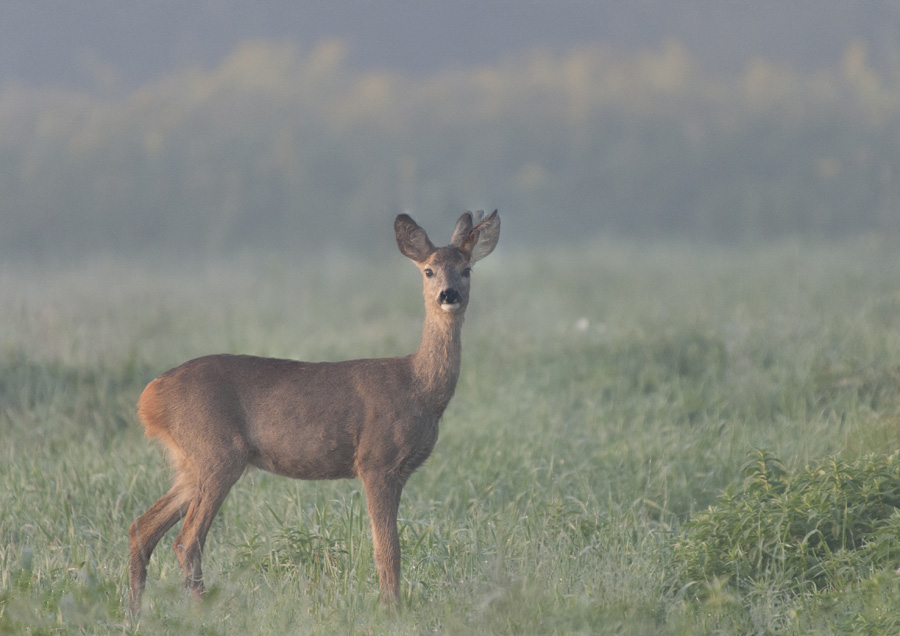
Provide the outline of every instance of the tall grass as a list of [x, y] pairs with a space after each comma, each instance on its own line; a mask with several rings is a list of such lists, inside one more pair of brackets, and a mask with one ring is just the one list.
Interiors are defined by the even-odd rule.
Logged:
[[[418, 275], [399, 255], [379, 264], [341, 257], [305, 263], [285, 256], [244, 258], [196, 267], [96, 261], [60, 271], [10, 264], [0, 274], [0, 578], [0, 633], [67, 634], [597, 633], [601, 634], [876, 633], [900, 622], [900, 586], [892, 560], [871, 559], [873, 553], [898, 554], [888, 531], [873, 534], [880, 543], [842, 544], [843, 558], [857, 573], [794, 586], [787, 568], [741, 580], [728, 569], [689, 568], [689, 559], [717, 546], [694, 529], [707, 518], [736, 519], [722, 493], [744, 502], [747, 455], [760, 448], [779, 460], [786, 477], [888, 463], [900, 442], [900, 258], [888, 242], [872, 238], [835, 245], [789, 244], [731, 252], [691, 246], [608, 244], [520, 253], [503, 249], [477, 267], [467, 321], [461, 379], [431, 459], [411, 478], [400, 504], [404, 611], [397, 616], [380, 608], [364, 500], [359, 482], [295, 482], [253, 470], [235, 486], [213, 525], [203, 559], [209, 597], [197, 607], [182, 593], [180, 570], [166, 538], [151, 559], [145, 612], [137, 625], [125, 619], [127, 527], [166, 489], [170, 475], [160, 449], [146, 442], [132, 412], [138, 393], [153, 376], [197, 354], [231, 351], [317, 360], [404, 354], [419, 343], [422, 315]], [[779, 504], [803, 507], [800, 495]]]

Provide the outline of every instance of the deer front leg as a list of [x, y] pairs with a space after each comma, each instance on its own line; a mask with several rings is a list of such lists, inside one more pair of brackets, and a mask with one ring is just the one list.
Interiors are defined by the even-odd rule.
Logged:
[[379, 580], [382, 603], [396, 603], [399, 599], [401, 560], [401, 553], [397, 527], [397, 516], [403, 484], [389, 478], [377, 477], [362, 478], [366, 494], [368, 511], [371, 522], [374, 554]]

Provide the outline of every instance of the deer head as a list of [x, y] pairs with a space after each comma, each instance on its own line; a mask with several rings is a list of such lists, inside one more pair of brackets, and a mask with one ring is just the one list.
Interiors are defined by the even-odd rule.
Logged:
[[458, 219], [449, 246], [436, 248], [421, 227], [408, 215], [402, 214], [397, 217], [395, 223], [396, 238], [400, 251], [418, 266], [423, 275], [425, 301], [427, 312], [441, 312], [450, 316], [463, 315], [468, 303], [471, 266], [492, 252], [499, 240], [500, 219], [496, 210], [484, 219], [482, 210], [476, 213], [466, 212]]

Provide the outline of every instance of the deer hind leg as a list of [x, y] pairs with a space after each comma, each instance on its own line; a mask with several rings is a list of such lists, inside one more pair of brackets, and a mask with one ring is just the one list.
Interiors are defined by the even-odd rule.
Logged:
[[189, 505], [183, 526], [175, 540], [174, 549], [182, 569], [186, 588], [191, 591], [195, 599], [200, 599], [205, 591], [202, 578], [201, 557], [207, 535], [213, 520], [230, 489], [243, 472], [245, 464], [241, 463], [224, 468], [201, 479], [197, 490]]
[[401, 553], [397, 527], [398, 508], [403, 484], [395, 480], [374, 477], [364, 478], [363, 482], [366, 494], [368, 511], [371, 521], [374, 555], [379, 578], [381, 600], [385, 603], [393, 603], [399, 600], [401, 561]]
[[148, 564], [151, 554], [160, 540], [186, 513], [191, 493], [182, 481], [178, 480], [168, 492], [158, 500], [132, 524], [129, 531], [130, 553], [129, 573], [130, 577], [130, 610], [133, 617], [139, 613], [142, 593], [145, 585]]

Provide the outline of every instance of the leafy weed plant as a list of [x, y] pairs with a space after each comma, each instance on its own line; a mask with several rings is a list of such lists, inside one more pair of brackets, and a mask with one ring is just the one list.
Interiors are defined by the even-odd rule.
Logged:
[[[676, 561], [682, 563], [681, 583], [688, 586], [696, 582], [727, 581], [741, 592], [746, 593], [765, 584], [773, 584], [797, 594], [840, 589], [847, 584], [859, 582], [875, 572], [896, 569], [900, 563], [900, 457], [897, 453], [887, 456], [870, 455], [850, 461], [828, 456], [797, 471], [788, 471], [777, 457], [767, 451], [757, 450], [751, 454], [743, 468], [744, 479], [740, 486], [729, 486], [715, 505], [691, 518], [675, 546]], [[698, 586], [697, 590], [709, 590], [708, 586]]]

